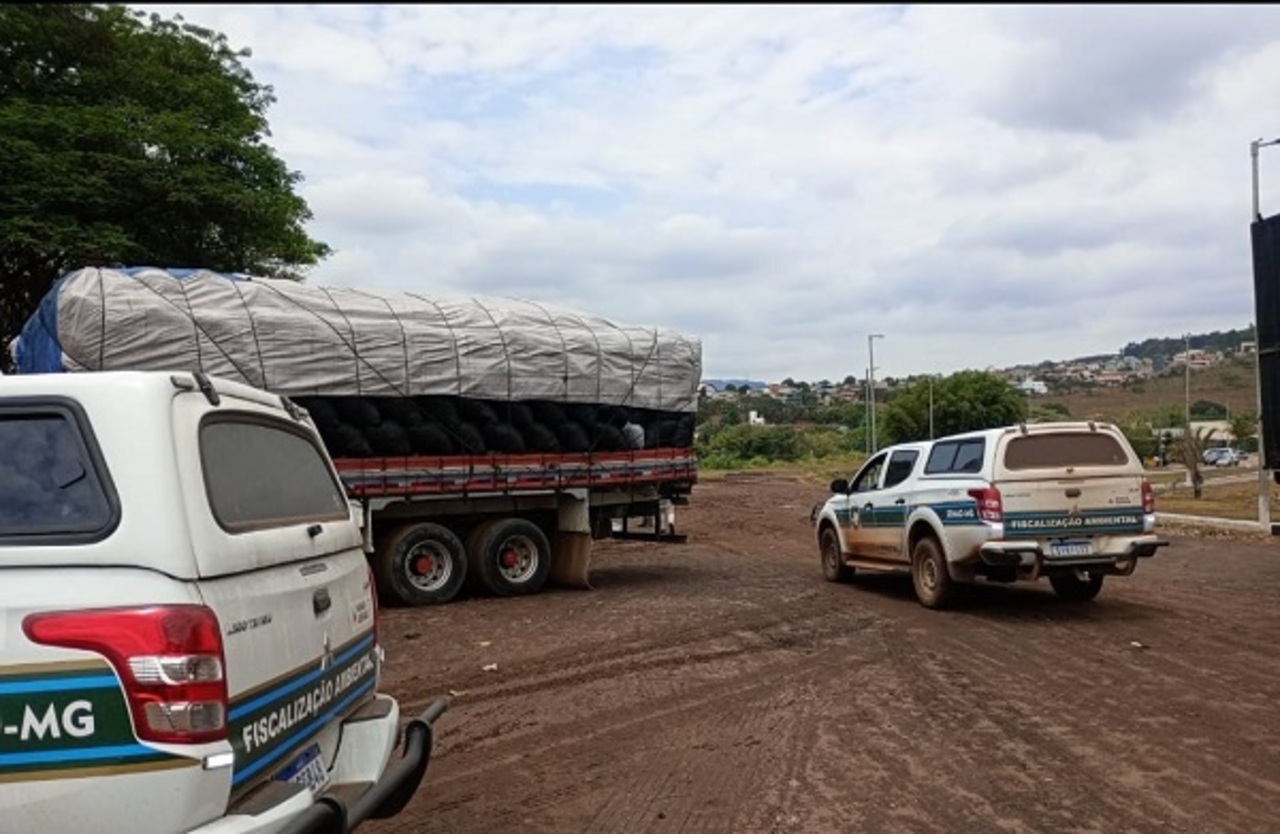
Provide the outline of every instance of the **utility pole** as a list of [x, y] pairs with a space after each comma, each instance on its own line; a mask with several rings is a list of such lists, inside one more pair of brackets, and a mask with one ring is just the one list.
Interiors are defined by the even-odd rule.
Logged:
[[868, 334], [869, 366], [868, 372], [869, 390], [870, 428], [870, 453], [874, 454], [878, 447], [876, 427], [875, 396], [874, 338], [884, 339], [883, 334]]
[[1185, 383], [1184, 406], [1184, 418], [1185, 428], [1188, 438], [1190, 438], [1191, 429], [1190, 410], [1190, 357], [1189, 353], [1190, 349], [1189, 345], [1190, 334], [1184, 334], [1184, 373]]
[[929, 440], [934, 439], [934, 412], [933, 389], [933, 375], [930, 374], [928, 380], [928, 388], [929, 410], [928, 416], [929, 428]]

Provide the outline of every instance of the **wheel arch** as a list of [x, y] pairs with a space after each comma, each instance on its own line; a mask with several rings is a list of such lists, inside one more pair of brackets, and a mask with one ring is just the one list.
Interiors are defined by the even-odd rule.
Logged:
[[907, 553], [909, 558], [914, 552], [916, 544], [923, 538], [933, 538], [938, 544], [946, 561], [950, 562], [950, 556], [945, 538], [940, 531], [940, 525], [932, 514], [926, 511], [919, 513], [908, 522], [907, 545]]

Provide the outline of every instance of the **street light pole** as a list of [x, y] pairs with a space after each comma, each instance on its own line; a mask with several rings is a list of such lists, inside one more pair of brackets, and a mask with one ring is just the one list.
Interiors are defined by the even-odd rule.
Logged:
[[869, 365], [868, 376], [869, 383], [870, 435], [871, 454], [878, 450], [876, 426], [875, 397], [874, 339], [884, 339], [883, 334], [868, 334]]
[[[1260, 322], [1254, 322], [1255, 346], [1255, 382], [1258, 410], [1257, 432], [1258, 440], [1258, 511], [1260, 527], [1265, 532], [1272, 532], [1271, 525], [1270, 498], [1271, 494], [1269, 473], [1264, 466], [1264, 432], [1260, 358], [1262, 347], [1260, 343]], [[1259, 173], [1259, 148], [1280, 144], [1280, 139], [1265, 141], [1256, 138], [1250, 144], [1252, 190], [1251, 215], [1251, 223], [1261, 221]]]
[[871, 428], [871, 419], [873, 398], [871, 394], [872, 389], [871, 384], [871, 373], [869, 368], [865, 370], [864, 379], [864, 384], [866, 387], [866, 418], [864, 424], [864, 433], [867, 458], [871, 457], [872, 451]]
[[1260, 205], [1259, 166], [1259, 148], [1280, 144], [1280, 139], [1265, 141], [1258, 139], [1250, 142], [1251, 167], [1252, 179], [1252, 210], [1251, 221], [1261, 220]]

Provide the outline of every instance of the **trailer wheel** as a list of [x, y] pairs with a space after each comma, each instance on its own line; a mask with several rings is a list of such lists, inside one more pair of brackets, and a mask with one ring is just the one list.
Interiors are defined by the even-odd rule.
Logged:
[[412, 606], [446, 604], [456, 596], [466, 580], [467, 570], [466, 550], [459, 538], [447, 528], [433, 523], [407, 525], [390, 534], [377, 549], [374, 561], [375, 578], [381, 591], [390, 599]]
[[472, 577], [484, 589], [497, 596], [527, 595], [539, 591], [547, 579], [551, 565], [549, 541], [538, 525], [526, 519], [509, 518], [486, 522], [475, 528], [469, 537], [467, 549]]

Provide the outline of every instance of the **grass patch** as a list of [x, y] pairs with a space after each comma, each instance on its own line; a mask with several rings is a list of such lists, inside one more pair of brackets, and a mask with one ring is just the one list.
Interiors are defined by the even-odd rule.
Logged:
[[[1207, 479], [1202, 491], [1202, 498], [1195, 500], [1191, 487], [1183, 485], [1174, 486], [1170, 492], [1160, 492], [1156, 498], [1156, 512], [1161, 512], [1254, 521], [1258, 521], [1258, 486], [1255, 473], [1254, 477], [1246, 481], [1226, 483], [1214, 483], [1212, 479]], [[1270, 487], [1273, 512], [1280, 507], [1280, 488], [1271, 482]]]

